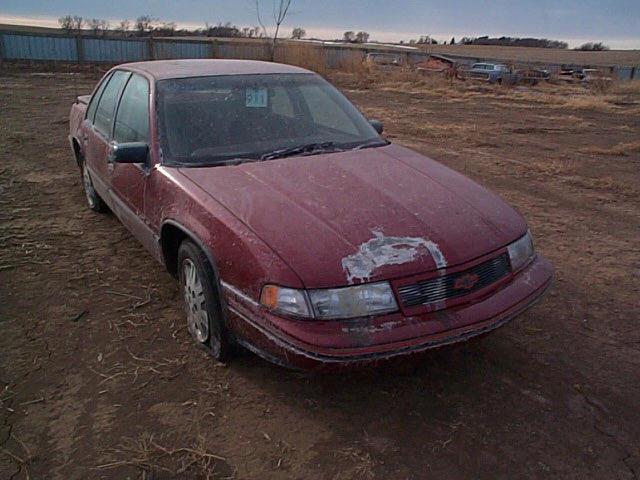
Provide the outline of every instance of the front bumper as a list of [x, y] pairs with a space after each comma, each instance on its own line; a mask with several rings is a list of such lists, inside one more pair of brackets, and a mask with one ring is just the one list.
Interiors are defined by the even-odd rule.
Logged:
[[367, 365], [396, 357], [416, 354], [432, 348], [464, 341], [493, 330], [507, 323], [537, 301], [551, 284], [553, 268], [546, 259], [538, 255], [527, 268], [513, 276], [512, 280], [482, 299], [452, 308], [408, 317], [398, 313], [383, 316], [344, 321], [300, 321], [283, 318], [272, 314], [256, 304], [251, 304], [241, 297], [225, 289], [225, 296], [230, 325], [242, 344], [264, 358], [277, 364], [304, 370], [332, 370]]

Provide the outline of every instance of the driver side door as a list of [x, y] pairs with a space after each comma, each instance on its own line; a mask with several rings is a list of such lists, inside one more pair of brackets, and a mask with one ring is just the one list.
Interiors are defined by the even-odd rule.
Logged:
[[[123, 224], [150, 250], [155, 253], [157, 242], [145, 214], [145, 192], [151, 172], [150, 165], [150, 157], [143, 163], [117, 163], [110, 158], [107, 166], [112, 208]], [[150, 99], [150, 88], [149, 81], [143, 76], [132, 72], [125, 85], [118, 103], [116, 110], [111, 147], [133, 143], [143, 143], [149, 145]]]

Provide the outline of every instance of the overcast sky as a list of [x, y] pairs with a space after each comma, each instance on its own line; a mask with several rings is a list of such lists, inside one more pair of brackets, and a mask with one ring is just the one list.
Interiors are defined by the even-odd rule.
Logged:
[[[407, 40], [428, 34], [440, 40], [466, 36], [521, 36], [542, 37], [568, 41], [572, 47], [586, 41], [603, 41], [613, 48], [640, 48], [640, 0], [345, 0], [293, 0], [290, 14], [284, 26], [287, 35], [295, 25], [305, 28], [310, 36], [325, 38], [338, 38], [347, 30], [364, 30], [370, 32], [372, 40], [387, 41]], [[255, 0], [1, 0], [0, 5], [0, 23], [34, 23], [47, 26], [57, 26], [57, 18], [66, 14], [80, 15], [86, 18], [103, 18], [115, 23], [124, 18], [133, 19], [142, 14], [147, 14], [188, 27], [204, 26], [206, 21], [212, 24], [229, 21], [240, 26], [256, 25]], [[263, 20], [272, 19], [272, 0], [261, 0]]]

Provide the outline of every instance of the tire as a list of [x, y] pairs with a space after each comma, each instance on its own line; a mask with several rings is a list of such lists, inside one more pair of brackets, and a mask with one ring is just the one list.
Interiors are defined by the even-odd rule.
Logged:
[[218, 361], [225, 362], [232, 357], [233, 345], [229, 332], [225, 325], [221, 300], [219, 296], [219, 286], [213, 268], [204, 252], [188, 239], [181, 243], [178, 253], [178, 266], [180, 285], [183, 297], [188, 331], [198, 346], [203, 347]]
[[89, 171], [85, 167], [85, 163], [80, 163], [81, 175], [86, 198], [89, 209], [99, 213], [105, 213], [108, 209], [106, 205], [100, 196], [99, 196], [94, 187], [92, 181]]

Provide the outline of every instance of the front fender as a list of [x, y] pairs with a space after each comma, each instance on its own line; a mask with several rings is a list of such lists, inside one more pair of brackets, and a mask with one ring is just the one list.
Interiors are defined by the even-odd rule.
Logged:
[[181, 230], [196, 242], [208, 256], [219, 276], [219, 280], [249, 298], [257, 300], [264, 285], [270, 283], [285, 285], [295, 288], [303, 288], [302, 281], [280, 257], [243, 223], [218, 202], [174, 168], [158, 167], [151, 176], [147, 191], [149, 203], [153, 202], [157, 203], [149, 215], [150, 220], [158, 225], [160, 231], [164, 225], [171, 225]]

